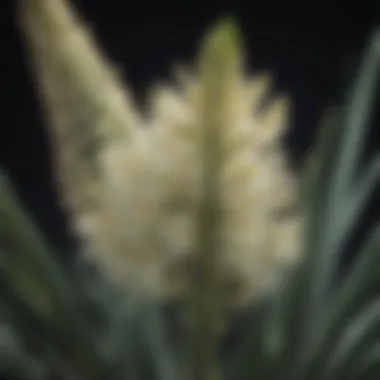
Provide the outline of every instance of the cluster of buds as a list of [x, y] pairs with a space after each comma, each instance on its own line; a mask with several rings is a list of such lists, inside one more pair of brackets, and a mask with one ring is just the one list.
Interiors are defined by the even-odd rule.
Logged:
[[[210, 33], [203, 43], [193, 69], [179, 69], [174, 83], [158, 86], [152, 91], [149, 113], [141, 114], [114, 71], [95, 45], [93, 37], [64, 0], [37, 0], [23, 2], [23, 27], [33, 59], [34, 72], [46, 110], [62, 197], [73, 221], [74, 229], [81, 239], [84, 254], [93, 259], [115, 280], [165, 299], [177, 299], [184, 296], [196, 279], [195, 262], [202, 255], [214, 255], [216, 289], [226, 304], [235, 308], [260, 296], [272, 286], [281, 267], [296, 260], [299, 253], [303, 218], [297, 207], [297, 182], [287, 165], [281, 142], [289, 120], [289, 102], [286, 96], [276, 98], [263, 107], [270, 84], [270, 75], [249, 76], [246, 72], [243, 50], [232, 28], [225, 27]], [[210, 233], [215, 237], [200, 250], [200, 235], [208, 229], [207, 221], [216, 227]]]

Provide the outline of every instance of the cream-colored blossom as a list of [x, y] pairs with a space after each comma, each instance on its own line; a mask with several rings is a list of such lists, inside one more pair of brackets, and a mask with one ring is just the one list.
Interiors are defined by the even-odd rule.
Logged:
[[[200, 149], [204, 82], [198, 71], [180, 71], [174, 84], [157, 86], [152, 91], [149, 113], [140, 117], [129, 96], [125, 93], [80, 21], [72, 15], [67, 3], [62, 0], [36, 0], [23, 9], [23, 25], [34, 59], [35, 72], [50, 119], [57, 156], [57, 170], [61, 179], [63, 194], [88, 257], [94, 259], [115, 279], [163, 297], [176, 297], [184, 294], [191, 279], [191, 265], [196, 242], [197, 214], [201, 199], [202, 163]], [[229, 302], [237, 306], [264, 293], [274, 281], [278, 268], [298, 258], [302, 217], [294, 211], [297, 202], [296, 181], [288, 167], [280, 143], [289, 119], [289, 103], [287, 97], [278, 97], [262, 111], [260, 107], [269, 86], [270, 78], [267, 74], [251, 78], [245, 71], [243, 64], [231, 65], [231, 74], [223, 91], [223, 104], [219, 104], [221, 122], [225, 127], [220, 133], [222, 150], [220, 196], [223, 215], [220, 253], [221, 295], [227, 299], [227, 292], [231, 292]], [[84, 156], [81, 144], [88, 139], [98, 142], [90, 156]]]

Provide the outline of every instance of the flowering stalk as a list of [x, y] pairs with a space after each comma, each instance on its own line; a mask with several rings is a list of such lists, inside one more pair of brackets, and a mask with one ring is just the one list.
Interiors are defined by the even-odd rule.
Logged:
[[48, 124], [53, 127], [49, 130], [56, 152], [53, 157], [59, 170], [57, 174], [64, 199], [70, 211], [76, 210], [79, 218], [83, 210], [88, 210], [97, 201], [95, 184], [101, 176], [102, 169], [99, 160], [99, 152], [112, 141], [129, 141], [132, 132], [138, 122], [130, 96], [120, 85], [120, 81], [114, 69], [101, 54], [85, 26], [79, 23], [77, 16], [64, 0], [20, 0], [19, 5], [20, 24], [27, 42], [33, 70], [36, 74], [36, 81], [44, 106], [44, 113]]
[[[280, 144], [290, 109], [286, 97], [277, 98], [265, 109], [258, 112], [269, 83], [267, 75], [249, 78], [244, 71], [242, 53], [229, 36], [233, 28], [218, 27], [205, 39], [195, 72], [182, 75], [176, 85], [158, 86], [153, 93], [150, 112], [141, 116], [108, 64], [102, 57], [84, 26], [64, 0], [22, 0], [21, 20], [31, 54], [34, 71], [49, 120], [50, 131], [56, 148], [56, 166], [60, 181], [60, 189], [77, 233], [81, 236], [83, 252], [100, 263], [102, 268], [115, 280], [167, 299], [184, 298], [195, 280], [190, 269], [207, 248], [209, 259], [218, 252], [219, 269], [215, 275], [217, 302], [230, 309], [243, 306], [260, 296], [273, 286], [278, 268], [298, 257], [302, 219], [294, 208], [296, 197], [296, 182], [288, 169]], [[217, 224], [205, 227], [208, 218]]]
[[211, 380], [217, 377], [218, 322], [220, 307], [218, 294], [219, 266], [219, 252], [221, 252], [223, 211], [221, 188], [222, 188], [223, 146], [222, 142], [227, 125], [224, 110], [228, 110], [229, 105], [228, 92], [235, 75], [239, 70], [240, 53], [237, 43], [237, 29], [233, 23], [228, 20], [217, 25], [205, 39], [199, 62], [200, 81], [203, 85], [200, 95], [200, 104], [199, 117], [201, 133], [200, 154], [203, 168], [202, 175], [202, 190], [199, 215], [197, 240], [194, 258], [196, 268], [197, 280], [192, 283], [193, 289], [195, 322], [192, 335], [195, 339], [195, 345], [193, 349], [193, 361], [194, 366], [193, 379]]

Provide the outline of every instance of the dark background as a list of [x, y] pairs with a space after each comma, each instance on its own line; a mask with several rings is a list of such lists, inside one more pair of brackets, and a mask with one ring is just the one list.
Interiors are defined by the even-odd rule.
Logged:
[[[229, 12], [237, 17], [244, 32], [249, 53], [249, 63], [252, 70], [271, 69], [275, 75], [277, 89], [291, 94], [294, 100], [295, 112], [287, 143], [294, 168], [298, 170], [309, 147], [323, 110], [326, 106], [338, 100], [370, 32], [376, 24], [380, 26], [380, 1], [330, 1], [306, 2], [284, 1], [232, 1], [223, 5], [205, 1], [195, 2], [168, 1], [152, 2], [133, 2], [113, 0], [73, 0], [93, 28], [105, 51], [122, 71], [128, 83], [135, 89], [137, 97], [142, 101], [148, 85], [156, 80], [168, 78], [171, 62], [188, 61], [194, 56], [196, 46], [206, 27], [219, 16]], [[41, 111], [31, 83], [21, 40], [14, 21], [14, 12], [17, 1], [2, 2], [0, 14], [1, 20], [1, 87], [0, 166], [9, 173], [25, 204], [36, 217], [41, 227], [59, 250], [70, 251], [73, 247], [73, 240], [67, 231], [64, 215], [59, 207], [54, 187], [48, 142], [42, 121]], [[372, 129], [368, 151], [379, 146], [380, 134], [375, 121]]]

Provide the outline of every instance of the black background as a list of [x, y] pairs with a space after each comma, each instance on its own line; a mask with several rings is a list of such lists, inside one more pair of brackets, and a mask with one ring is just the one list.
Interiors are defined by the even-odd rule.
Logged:
[[[156, 80], [168, 78], [171, 62], [190, 61], [196, 50], [196, 46], [206, 27], [219, 16], [229, 12], [237, 17], [245, 34], [249, 55], [249, 65], [254, 72], [269, 68], [275, 74], [277, 90], [290, 93], [294, 99], [295, 111], [287, 143], [289, 148], [291, 160], [297, 171], [308, 150], [324, 108], [339, 98], [343, 85], [352, 71], [358, 56], [374, 26], [380, 25], [380, 1], [330, 1], [306, 2], [284, 1], [230, 1], [225, 4], [202, 1], [196, 2], [167, 1], [153, 2], [133, 2], [113, 0], [73, 0], [95, 32], [105, 51], [124, 74], [126, 82], [133, 87], [139, 100], [143, 101], [148, 86]], [[15, 21], [14, 13], [17, 2], [2, 2], [0, 15], [1, 19], [1, 103], [0, 166], [9, 173], [25, 204], [36, 217], [41, 227], [59, 249], [70, 251], [74, 245], [67, 231], [64, 215], [59, 207], [51, 173], [49, 145], [42, 120], [41, 109], [36, 98], [27, 68], [27, 59]], [[375, 121], [372, 130], [368, 152], [379, 145], [380, 133]]]

